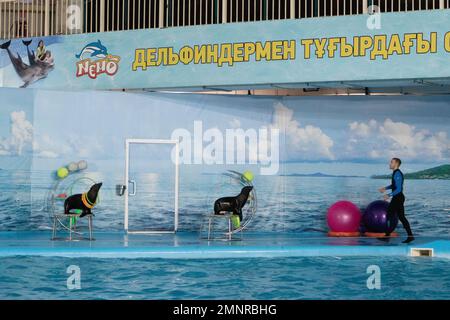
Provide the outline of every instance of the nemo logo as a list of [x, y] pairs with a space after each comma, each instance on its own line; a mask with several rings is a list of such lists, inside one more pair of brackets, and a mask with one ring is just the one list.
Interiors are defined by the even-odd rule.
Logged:
[[107, 48], [99, 41], [88, 43], [75, 57], [80, 60], [76, 64], [76, 76], [81, 77], [86, 75], [92, 79], [96, 79], [99, 75], [104, 74], [111, 76], [115, 75], [118, 72], [119, 66], [120, 57], [109, 54]]

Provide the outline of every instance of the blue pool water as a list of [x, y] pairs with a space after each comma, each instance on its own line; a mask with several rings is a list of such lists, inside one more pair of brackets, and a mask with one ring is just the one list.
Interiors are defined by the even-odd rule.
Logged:
[[[450, 299], [450, 259], [406, 257], [403, 247], [398, 247], [404, 255], [352, 256], [327, 257], [320, 254], [314, 257], [241, 258], [197, 259], [159, 259], [153, 258], [121, 259], [114, 256], [107, 259], [28, 256], [0, 257], [0, 299], [408, 299]], [[320, 240], [298, 240], [301, 245], [322, 246], [326, 244], [349, 250], [355, 246], [377, 247], [384, 246], [374, 239], [357, 240], [351, 239], [344, 243], [326, 237], [325, 213], [330, 203], [343, 198], [350, 199], [361, 206], [379, 197], [376, 189], [387, 181], [364, 178], [277, 176], [259, 177], [255, 178], [259, 209], [249, 230], [253, 231], [274, 232], [269, 238], [284, 245], [274, 234], [300, 235], [308, 233], [308, 237]], [[0, 232], [40, 230], [45, 235], [15, 236], [0, 245], [5, 252], [14, 247], [20, 248], [37, 247], [51, 252], [66, 251], [70, 253], [95, 249], [99, 252], [104, 248], [126, 253], [140, 247], [151, 249], [159, 243], [152, 238], [141, 243], [133, 238], [128, 248], [109, 239], [100, 239], [99, 231], [123, 231], [123, 198], [116, 196], [114, 186], [123, 180], [120, 167], [112, 174], [92, 170], [86, 175], [95, 180], [105, 182], [100, 203], [96, 209], [95, 228], [97, 239], [92, 245], [86, 242], [70, 243], [49, 241], [51, 221], [45, 202], [53, 180], [49, 172], [37, 171], [0, 170]], [[425, 236], [447, 237], [450, 224], [448, 212], [443, 210], [450, 207], [448, 198], [449, 186], [448, 181], [425, 180], [407, 180], [407, 214], [419, 241]], [[224, 189], [225, 183], [220, 175], [203, 175], [200, 171], [198, 175], [182, 176], [180, 190], [180, 230], [198, 232], [214, 198], [234, 190]], [[170, 217], [170, 201], [140, 201], [131, 203], [132, 221], [137, 226], [168, 224], [165, 217]], [[137, 177], [139, 185], [150, 190], [164, 190], [166, 180], [145, 173]], [[66, 283], [67, 277], [66, 268], [74, 264], [81, 268], [81, 290], [68, 290]], [[376, 264], [381, 268], [381, 290], [369, 290], [366, 285], [368, 266]], [[234, 242], [229, 245], [264, 246], [268, 242], [265, 237], [256, 241]], [[197, 233], [193, 238], [171, 246], [197, 245], [199, 241]], [[398, 239], [386, 247], [385, 253], [397, 251]], [[405, 232], [400, 228], [402, 239]]]
[[[176, 260], [152, 259], [114, 259], [35, 257], [24, 256], [0, 258], [0, 299], [395, 299], [450, 299], [450, 259], [392, 257], [317, 257], [240, 259]], [[379, 265], [381, 272], [381, 290], [368, 290], [366, 283], [368, 276], [366, 272], [369, 265]], [[81, 270], [81, 290], [69, 290], [66, 283], [68, 275], [65, 270], [71, 265], [78, 265]]]

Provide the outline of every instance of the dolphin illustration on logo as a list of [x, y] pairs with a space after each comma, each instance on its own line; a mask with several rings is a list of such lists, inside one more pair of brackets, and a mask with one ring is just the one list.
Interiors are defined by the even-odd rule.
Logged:
[[85, 55], [90, 54], [90, 57], [103, 58], [104, 58], [108, 55], [107, 48], [102, 44], [100, 40], [97, 40], [97, 42], [92, 42], [88, 44], [82, 49], [80, 53], [74, 56], [78, 59], [83, 60]]
[[79, 59], [76, 63], [76, 76], [81, 77], [86, 75], [92, 79], [96, 79], [99, 75], [104, 74], [111, 76], [113, 76], [117, 73], [119, 66], [120, 56], [110, 54], [105, 46], [101, 43], [100, 39], [95, 42], [92, 42], [83, 47], [83, 48], [79, 54], [75, 54], [75, 58]]

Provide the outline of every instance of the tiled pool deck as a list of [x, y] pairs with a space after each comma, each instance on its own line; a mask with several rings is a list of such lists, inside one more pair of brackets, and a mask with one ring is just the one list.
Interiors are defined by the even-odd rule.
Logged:
[[238, 238], [232, 241], [219, 240], [209, 241], [200, 237], [199, 233], [191, 232], [179, 232], [175, 234], [127, 235], [121, 232], [96, 232], [95, 241], [79, 240], [81, 241], [50, 240], [51, 232], [42, 231], [30, 232], [0, 232], [0, 257], [21, 255], [73, 257], [118, 258], [178, 258], [187, 259], [263, 257], [323, 256], [409, 256], [411, 248], [433, 248], [435, 257], [450, 258], [450, 238], [419, 237], [412, 244], [406, 245], [401, 243], [402, 238], [393, 238], [387, 243], [374, 238], [330, 238], [323, 235], [300, 233], [244, 233], [242, 239]]

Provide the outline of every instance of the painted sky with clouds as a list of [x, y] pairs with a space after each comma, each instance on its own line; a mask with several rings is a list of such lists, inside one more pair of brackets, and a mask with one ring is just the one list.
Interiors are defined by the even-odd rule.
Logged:
[[[310, 143], [309, 154], [311, 158], [347, 161], [383, 161], [392, 156], [402, 157], [410, 161], [426, 163], [448, 161], [450, 156], [450, 138], [449, 131], [450, 109], [450, 97], [442, 96], [432, 97], [334, 97], [314, 99], [315, 98], [301, 98], [285, 99], [283, 103], [286, 108], [295, 111], [290, 125], [297, 128], [297, 132], [294, 136], [302, 136], [305, 141], [297, 144], [301, 148], [306, 142]], [[319, 128], [322, 132], [313, 132]]]
[[423, 97], [265, 97], [195, 95], [135, 94], [92, 92], [62, 92], [1, 89], [3, 103], [0, 112], [0, 168], [2, 156], [31, 156], [42, 159], [70, 159], [76, 157], [91, 159], [123, 159], [125, 138], [170, 138], [173, 129], [184, 128], [192, 132], [194, 120], [203, 120], [203, 129], [216, 128], [223, 132], [228, 128], [258, 129], [263, 127], [280, 129], [281, 135], [280, 155], [282, 161], [331, 162], [384, 162], [393, 155], [415, 163], [444, 163], [450, 160], [450, 98], [445, 96]]

